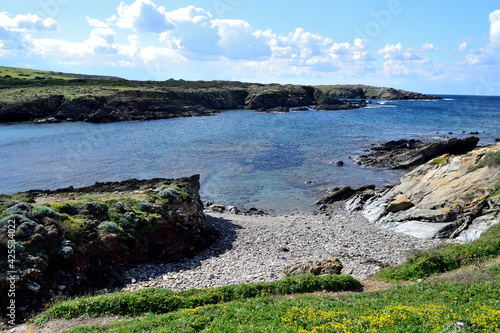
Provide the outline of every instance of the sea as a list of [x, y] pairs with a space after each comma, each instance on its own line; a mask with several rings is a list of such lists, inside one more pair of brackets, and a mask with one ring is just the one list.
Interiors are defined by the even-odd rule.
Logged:
[[408, 170], [373, 169], [356, 164], [356, 157], [367, 153], [372, 146], [385, 141], [404, 139], [435, 141], [453, 137], [463, 138], [475, 133], [480, 139], [479, 145], [493, 144], [500, 135], [500, 97], [476, 96], [441, 96], [443, 100], [415, 100], [401, 101], [375, 100], [366, 108], [342, 111], [302, 111], [283, 113], [264, 113], [246, 110], [228, 110], [212, 116], [101, 124], [78, 122], [51, 124], [0, 124], [0, 193], [12, 193], [33, 189], [53, 189], [70, 186], [79, 187], [107, 181], [119, 181], [128, 179], [175, 178], [199, 174], [201, 178], [201, 199], [245, 209], [253, 207], [272, 213], [312, 212], [318, 209], [316, 202], [329, 188], [350, 186], [354, 188], [373, 183], [378, 187], [396, 183]]

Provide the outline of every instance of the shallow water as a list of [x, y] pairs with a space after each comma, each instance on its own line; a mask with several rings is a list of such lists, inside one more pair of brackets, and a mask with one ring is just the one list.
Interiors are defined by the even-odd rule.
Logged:
[[[449, 136], [466, 137], [468, 132], [480, 131], [481, 144], [492, 144], [500, 135], [500, 97], [445, 96], [445, 101], [381, 101], [366, 108], [346, 111], [310, 111], [270, 114], [241, 110], [228, 111], [214, 116], [172, 119], [142, 122], [125, 122], [106, 124], [71, 123], [36, 125], [28, 124], [0, 125], [0, 148], [2, 152], [0, 167], [0, 192], [9, 193], [32, 189], [52, 189], [69, 186], [85, 186], [100, 181], [116, 181], [133, 178], [143, 179], [156, 177], [173, 178], [197, 174], [201, 174], [203, 198], [228, 205], [248, 208], [253, 206], [274, 212], [311, 211], [323, 188], [349, 185], [354, 187], [369, 184], [383, 185], [396, 182], [404, 172], [391, 170], [374, 170], [358, 166], [348, 157], [359, 155], [373, 143], [404, 138], [437, 139]], [[341, 167], [334, 165], [340, 159], [346, 164]]]

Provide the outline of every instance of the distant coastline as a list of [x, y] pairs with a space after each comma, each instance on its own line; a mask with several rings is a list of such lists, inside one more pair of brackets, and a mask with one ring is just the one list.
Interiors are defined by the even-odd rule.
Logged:
[[178, 80], [156, 81], [131, 81], [114, 77], [58, 73], [6, 67], [0, 67], [0, 123], [24, 122], [45, 123], [80, 121], [96, 123], [164, 119], [182, 117], [210, 115], [224, 110], [237, 109], [246, 109], [267, 112], [287, 112], [294, 107], [298, 111], [313, 108], [320, 110], [346, 110], [367, 106], [367, 99], [404, 100], [431, 99], [441, 99], [440, 97], [390, 88], [377, 87], [362, 85], [339, 85], [317, 86], [245, 83], [233, 81], [190, 81]]

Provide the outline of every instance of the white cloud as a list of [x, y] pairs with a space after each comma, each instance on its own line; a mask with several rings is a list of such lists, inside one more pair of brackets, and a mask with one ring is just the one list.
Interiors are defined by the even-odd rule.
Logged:
[[135, 32], [160, 33], [172, 29], [173, 26], [166, 16], [164, 7], [158, 7], [150, 0], [137, 0], [131, 5], [126, 5], [122, 1], [117, 9], [118, 16], [113, 18], [116, 23], [116, 25], [122, 28], [132, 28]]
[[438, 47], [431, 43], [425, 43], [427, 44], [423, 44], [420, 49], [422, 51], [439, 51], [439, 47]]
[[469, 65], [492, 65], [496, 64], [497, 60], [500, 56], [496, 50], [489, 48], [481, 48], [480, 50], [476, 50], [469, 52], [466, 56], [466, 60]]
[[460, 43], [459, 46], [459, 51], [461, 52], [465, 52], [469, 46], [469, 42], [467, 41]]
[[500, 48], [500, 9], [490, 13], [489, 17], [490, 23], [490, 46], [493, 48]]
[[88, 57], [99, 55], [113, 55], [119, 53], [114, 43], [115, 39], [115, 32], [109, 28], [96, 28], [92, 30], [88, 39], [82, 42], [69, 42], [64, 40], [50, 39], [29, 39], [32, 46], [30, 52], [32, 53], [55, 59], [61, 59], [61, 61], [70, 61], [75, 58], [81, 61], [92, 61]]
[[139, 52], [139, 58], [147, 65], [151, 64], [157, 66], [168, 64], [169, 65], [173, 63], [178, 63], [187, 61], [179, 52], [173, 49], [166, 47], [161, 48], [159, 47], [147, 46], [149, 47], [142, 48]]
[[170, 47], [180, 49], [188, 58], [195, 59], [213, 59], [214, 56], [220, 56], [224, 53], [219, 44], [220, 38], [217, 27], [213, 26], [210, 13], [203, 9], [192, 6], [175, 10], [166, 14], [169, 20], [173, 24], [174, 28], [168, 31], [160, 33], [160, 40]]
[[417, 76], [434, 77], [437, 75], [441, 74], [441, 68], [435, 65], [429, 57], [425, 57], [419, 54], [419, 51], [437, 51], [440, 49], [431, 43], [423, 44], [418, 50], [411, 48], [404, 48], [400, 42], [396, 44], [388, 44], [383, 48], [376, 52], [386, 60], [383, 64], [383, 72], [387, 77], [398, 76]]
[[500, 9], [490, 13], [489, 17], [490, 25], [489, 39], [489, 43], [482, 48], [478, 50], [472, 50], [466, 55], [466, 59], [465, 64], [473, 66], [491, 66], [495, 65], [500, 64]]
[[320, 55], [323, 50], [333, 43], [331, 39], [307, 32], [302, 28], [298, 28], [294, 31], [285, 36], [274, 34], [269, 30], [259, 34], [264, 37], [268, 38], [274, 57], [297, 58], [308, 58], [308, 57]]
[[16, 15], [13, 19], [8, 12], [0, 12], [0, 27], [2, 27], [9, 31], [19, 32], [40, 31], [56, 31], [60, 28], [56, 21], [51, 18], [43, 19], [36, 15], [32, 14], [20, 15]]
[[108, 24], [97, 19], [93, 19], [88, 16], [85, 19], [89, 25], [94, 27], [101, 28], [109, 28], [109, 26]]
[[256, 59], [271, 55], [271, 50], [265, 39], [260, 37], [260, 33], [254, 33], [249, 23], [242, 20], [229, 20], [213, 20], [211, 25], [218, 28], [218, 34], [220, 38], [218, 44], [224, 51], [224, 56], [230, 59]]
[[401, 43], [395, 44], [388, 44], [383, 48], [377, 51], [377, 54], [381, 54], [384, 59], [397, 60], [422, 60], [422, 58], [413, 48], [408, 48], [404, 49]]

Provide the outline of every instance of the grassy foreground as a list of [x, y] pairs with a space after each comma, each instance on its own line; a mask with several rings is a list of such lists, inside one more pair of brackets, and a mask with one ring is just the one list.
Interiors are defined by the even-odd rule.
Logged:
[[52, 318], [101, 317], [120, 314], [124, 319], [108, 324], [73, 328], [70, 332], [473, 332], [500, 332], [500, 264], [491, 265], [485, 269], [469, 269], [465, 272], [456, 271], [452, 277], [430, 278], [420, 283], [409, 283], [404, 281], [427, 277], [473, 263], [477, 264], [487, 259], [500, 257], [500, 227], [492, 228], [478, 240], [469, 244], [454, 244], [416, 254], [410, 261], [398, 267], [383, 270], [373, 278], [404, 282], [384, 291], [333, 295], [319, 293], [300, 295], [296, 294], [327, 290], [331, 291], [346, 290], [358, 287], [360, 283], [349, 276], [321, 276], [303, 275], [268, 283], [249, 284], [180, 292], [154, 289], [128, 293], [118, 293], [57, 303], [35, 319], [35, 323], [42, 325]]

